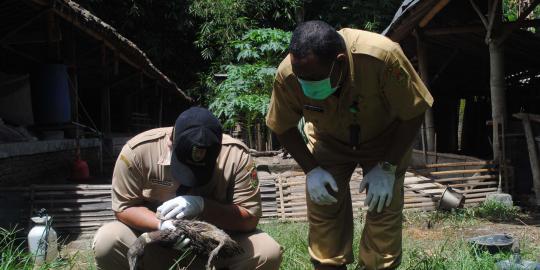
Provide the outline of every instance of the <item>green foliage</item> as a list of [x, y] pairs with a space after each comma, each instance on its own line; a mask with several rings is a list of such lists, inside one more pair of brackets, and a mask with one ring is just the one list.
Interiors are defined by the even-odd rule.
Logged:
[[305, 15], [305, 20], [319, 19], [327, 22], [337, 28], [348, 27], [359, 28], [377, 32], [381, 32], [389, 23], [400, 5], [404, 1], [400, 0], [392, 0], [362, 1], [337, 0], [333, 1], [313, 1], [304, 3]]
[[222, 83], [213, 86], [213, 94], [210, 100], [209, 109], [217, 116], [222, 119], [225, 127], [230, 128], [239, 122], [243, 122], [249, 126], [256, 122], [261, 122], [266, 114], [273, 82], [276, 70], [276, 66], [286, 53], [291, 33], [280, 30], [267, 28], [265, 29], [256, 29], [249, 31], [240, 39], [232, 42], [230, 46], [238, 52], [236, 58], [239, 63], [226, 65], [223, 69], [227, 74], [227, 78]]
[[515, 206], [509, 206], [503, 203], [493, 200], [489, 200], [484, 202], [478, 207], [474, 208], [474, 212], [477, 217], [484, 218], [491, 220], [500, 221], [509, 221], [513, 220], [518, 216], [519, 212], [519, 208]]
[[239, 51], [236, 60], [239, 62], [263, 62], [270, 65], [277, 65], [281, 59], [275, 56], [281, 56], [287, 52], [291, 36], [291, 33], [276, 29], [267, 29], [255, 29], [248, 32], [239, 40], [232, 43], [234, 48]]
[[293, 20], [294, 8], [299, 4], [300, 0], [280, 0], [276, 1], [266, 0], [257, 1], [245, 0], [194, 0], [189, 9], [190, 14], [199, 19], [200, 23], [199, 29], [195, 43], [197, 47], [201, 49], [202, 57], [207, 60], [217, 60], [221, 65], [232, 61], [234, 57], [234, 48], [228, 45], [233, 41], [238, 40], [246, 32], [250, 29], [261, 27], [274, 26], [283, 27], [292, 25]]
[[[522, 11], [531, 3], [530, 1], [518, 0], [504, 0], [502, 9], [505, 19], [510, 22], [515, 21], [519, 18], [520, 12], [524, 12]], [[529, 19], [533, 19], [538, 18], [540, 17], [540, 6], [537, 6], [531, 14], [530, 16], [529, 14]]]

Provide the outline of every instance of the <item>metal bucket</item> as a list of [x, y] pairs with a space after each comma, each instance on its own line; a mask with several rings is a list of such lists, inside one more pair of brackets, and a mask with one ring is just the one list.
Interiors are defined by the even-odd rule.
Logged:
[[451, 187], [447, 186], [445, 190], [443, 192], [440, 200], [438, 205], [438, 209], [441, 210], [449, 210], [457, 208], [462, 208], [464, 203], [464, 195], [457, 192], [452, 189]]

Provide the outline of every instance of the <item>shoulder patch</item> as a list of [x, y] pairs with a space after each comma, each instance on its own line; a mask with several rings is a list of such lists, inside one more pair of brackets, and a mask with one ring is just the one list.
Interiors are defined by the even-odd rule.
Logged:
[[397, 62], [389, 63], [387, 66], [385, 70], [385, 77], [388, 79], [395, 81], [397, 85], [404, 86], [406, 85], [408, 80], [409, 80], [409, 75], [404, 69], [399, 62], [395, 61]]
[[127, 142], [127, 144], [130, 148], [134, 149], [135, 148], [139, 145], [147, 142], [152, 141], [159, 139], [163, 137], [167, 134], [166, 129], [162, 128], [158, 128], [160, 129], [153, 129], [139, 134], [134, 137]]
[[121, 154], [120, 155], [120, 160], [122, 160], [128, 168], [131, 167], [131, 163], [125, 155]]
[[222, 140], [222, 144], [225, 145], [230, 145], [232, 144], [240, 146], [246, 150], [247, 151], [249, 151], [249, 148], [241, 141], [230, 136], [231, 135], [223, 134]]

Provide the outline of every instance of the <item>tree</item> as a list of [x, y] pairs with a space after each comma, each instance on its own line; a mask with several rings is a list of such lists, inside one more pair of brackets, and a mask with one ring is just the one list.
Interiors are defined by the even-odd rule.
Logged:
[[[224, 66], [227, 76], [225, 80], [215, 86], [209, 106], [210, 110], [223, 121], [225, 128], [231, 128], [239, 124], [243, 125], [248, 132], [248, 140], [253, 146], [252, 126], [264, 126], [264, 119], [267, 111], [274, 78], [277, 66], [287, 52], [291, 33], [275, 29], [265, 28], [248, 31], [241, 39], [231, 42], [231, 49], [237, 52], [235, 63]], [[261, 136], [262, 132], [257, 135]]]

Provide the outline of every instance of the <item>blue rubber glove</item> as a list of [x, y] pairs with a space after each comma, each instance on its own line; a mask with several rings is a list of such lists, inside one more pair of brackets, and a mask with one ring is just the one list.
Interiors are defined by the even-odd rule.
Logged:
[[360, 182], [359, 192], [362, 193], [369, 186], [368, 190], [364, 205], [369, 207], [368, 211], [373, 211], [376, 207], [377, 213], [381, 212], [384, 206], [388, 207], [390, 205], [393, 198], [393, 189], [395, 180], [395, 176], [396, 166], [387, 166], [390, 168], [383, 169], [380, 162], [365, 175], [364, 179]]

